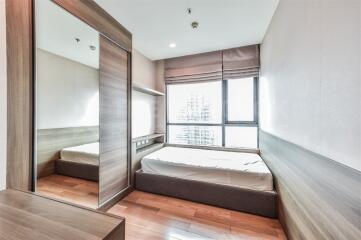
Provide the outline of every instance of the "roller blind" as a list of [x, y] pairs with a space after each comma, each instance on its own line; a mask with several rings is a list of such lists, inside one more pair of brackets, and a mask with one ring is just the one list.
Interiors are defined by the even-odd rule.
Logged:
[[259, 75], [260, 61], [260, 56], [259, 45], [252, 45], [250, 46], [242, 47], [224, 50], [222, 51], [223, 57], [223, 79], [236, 79], [250, 77], [256, 77]]
[[196, 82], [197, 81], [209, 81], [225, 79], [235, 79], [247, 77], [253, 77], [258, 76], [260, 64], [259, 55], [259, 45], [252, 45], [250, 46], [242, 47], [224, 50], [181, 57], [168, 59], [165, 60], [165, 79], [166, 83]]
[[166, 83], [184, 82], [201, 81], [207, 81], [218, 80], [222, 79], [222, 51], [217, 51], [215, 52], [205, 53], [187, 56], [169, 59], [165, 60], [165, 77]]

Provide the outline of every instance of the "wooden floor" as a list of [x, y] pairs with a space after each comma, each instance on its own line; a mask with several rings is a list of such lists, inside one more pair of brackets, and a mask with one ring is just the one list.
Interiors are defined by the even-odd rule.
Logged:
[[169, 239], [173, 240], [188, 239], [211, 239], [224, 240], [229, 239], [234, 240], [243, 239], [286, 239], [286, 238], [278, 220], [266, 218], [196, 203], [187, 201], [138, 191], [134, 191], [107, 212], [127, 218], [126, 219], [126, 240], [151, 239]]
[[[135, 191], [107, 211], [110, 213], [121, 216], [126, 218], [126, 240], [153, 240], [158, 239], [181, 240], [185, 239], [189, 240], [202, 239], [232, 240], [261, 239], [286, 239], [278, 220], [266, 218], [192, 202], [138, 191]], [[37, 192], [46, 196], [93, 208], [96, 208], [98, 199], [98, 184], [94, 182], [58, 175], [52, 175], [47, 177], [39, 179], [37, 185]]]
[[59, 175], [54, 174], [49, 176], [38, 179], [36, 187], [36, 192], [40, 194], [51, 198], [55, 198], [60, 200], [69, 202], [87, 207], [96, 209], [98, 206], [98, 183], [91, 181]]

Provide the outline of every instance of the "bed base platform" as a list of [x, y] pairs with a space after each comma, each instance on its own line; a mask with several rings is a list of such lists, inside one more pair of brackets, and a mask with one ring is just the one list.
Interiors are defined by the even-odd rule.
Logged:
[[143, 172], [140, 168], [135, 174], [135, 188], [142, 191], [174, 197], [224, 208], [258, 215], [271, 218], [277, 218], [276, 210], [277, 194], [273, 191], [261, 191], [246, 189], [205, 182], [184, 179], [162, 175], [147, 173]]
[[55, 160], [55, 170], [57, 174], [64, 175], [72, 177], [79, 178], [87, 180], [94, 181], [98, 182], [99, 178], [99, 167], [95, 165], [73, 162], [61, 160], [57, 160], [56, 162]]

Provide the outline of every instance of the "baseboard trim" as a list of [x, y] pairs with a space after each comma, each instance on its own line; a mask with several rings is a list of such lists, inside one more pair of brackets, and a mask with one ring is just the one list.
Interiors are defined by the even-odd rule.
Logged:
[[99, 206], [97, 210], [105, 212], [108, 210], [117, 203], [128, 195], [135, 190], [132, 186], [130, 186], [125, 189], [117, 194], [113, 197], [101, 205]]

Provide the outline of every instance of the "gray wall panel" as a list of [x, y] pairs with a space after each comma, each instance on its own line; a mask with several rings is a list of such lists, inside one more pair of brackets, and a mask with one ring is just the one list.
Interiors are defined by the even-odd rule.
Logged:
[[355, 240], [360, 239], [361, 233], [361, 172], [341, 164], [337, 162], [312, 152], [260, 130], [260, 134], [259, 138], [261, 155], [273, 173], [275, 178], [276, 188], [280, 198], [279, 207], [279, 217], [290, 239], [305, 239], [310, 240], [315, 239], [319, 240], [326, 239], [342, 239]]

